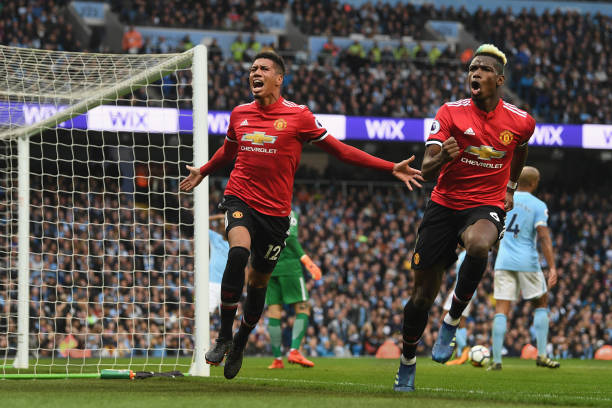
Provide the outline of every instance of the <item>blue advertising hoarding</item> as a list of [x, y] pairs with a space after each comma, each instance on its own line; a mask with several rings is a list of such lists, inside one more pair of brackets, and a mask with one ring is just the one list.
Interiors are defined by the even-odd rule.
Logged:
[[[101, 131], [117, 131], [160, 133], [191, 133], [193, 125], [192, 110], [184, 109], [102, 105], [60, 124], [61, 128], [87, 129]], [[316, 114], [316, 116], [331, 133], [339, 139], [346, 140], [409, 142], [423, 142], [427, 137], [433, 119], [370, 117]], [[568, 148], [612, 149], [612, 125], [537, 124], [529, 145]], [[7, 126], [20, 127], [30, 125], [51, 117], [67, 107], [60, 106], [13, 103], [0, 103], [0, 129]], [[225, 135], [229, 123], [230, 111], [208, 111], [208, 132], [213, 135]]]

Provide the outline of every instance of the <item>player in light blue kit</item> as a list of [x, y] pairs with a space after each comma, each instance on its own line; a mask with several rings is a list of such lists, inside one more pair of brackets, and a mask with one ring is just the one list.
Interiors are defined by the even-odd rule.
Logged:
[[[218, 221], [224, 219], [224, 214], [210, 215], [209, 220], [212, 224], [212, 228], [209, 229], [210, 257], [209, 268], [209, 313], [211, 314], [220, 306], [221, 288], [221, 283], [228, 257], [229, 247], [229, 243], [224, 239], [223, 235], [213, 229]], [[221, 229], [223, 228], [223, 224], [221, 224]]]
[[506, 232], [500, 243], [495, 265], [494, 286], [494, 297], [496, 301], [496, 314], [494, 318], [492, 331], [493, 345], [493, 362], [488, 370], [501, 370], [502, 366], [501, 354], [511, 302], [517, 300], [520, 291], [523, 298], [531, 301], [535, 308], [534, 315], [534, 322], [538, 355], [536, 362], [537, 366], [552, 368], [557, 368], [561, 365], [548, 357], [546, 351], [549, 323], [547, 304], [548, 300], [546, 280], [541, 268], [536, 242], [536, 237], [540, 244], [540, 248], [549, 269], [548, 286], [552, 287], [556, 284], [557, 278], [551, 238], [547, 224], [548, 212], [546, 204], [532, 194], [537, 188], [540, 178], [539, 172], [535, 167], [524, 166], [518, 181], [518, 189], [514, 195], [514, 208], [506, 215]]

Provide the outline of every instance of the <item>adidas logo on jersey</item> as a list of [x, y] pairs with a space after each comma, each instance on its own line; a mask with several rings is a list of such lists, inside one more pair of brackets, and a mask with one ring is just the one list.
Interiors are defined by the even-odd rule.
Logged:
[[464, 134], [469, 135], [475, 135], [475, 133], [471, 127], [467, 129], [464, 133]]
[[247, 126], [248, 124], [248, 122], [246, 118], [240, 125], [241, 126]]

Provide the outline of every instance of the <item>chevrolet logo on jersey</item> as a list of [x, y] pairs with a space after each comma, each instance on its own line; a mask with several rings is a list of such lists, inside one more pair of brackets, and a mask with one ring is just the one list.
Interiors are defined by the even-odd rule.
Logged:
[[498, 159], [503, 158], [507, 152], [497, 150], [490, 146], [481, 145], [480, 147], [472, 146], [467, 147], [465, 150], [466, 153], [474, 155], [483, 160], [491, 160], [491, 158]]
[[248, 134], [244, 134], [241, 140], [244, 141], [250, 141], [254, 145], [262, 146], [266, 143], [272, 144], [276, 142], [277, 136], [266, 135], [265, 132], [256, 131]]

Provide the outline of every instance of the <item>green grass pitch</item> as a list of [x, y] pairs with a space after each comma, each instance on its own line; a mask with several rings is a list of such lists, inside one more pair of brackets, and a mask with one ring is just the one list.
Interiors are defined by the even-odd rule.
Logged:
[[[491, 372], [467, 365], [448, 367], [434, 363], [422, 356], [417, 362], [416, 393], [397, 393], [391, 390], [398, 362], [394, 360], [360, 359], [314, 359], [316, 366], [311, 369], [285, 364], [284, 370], [267, 370], [272, 358], [246, 358], [239, 376], [229, 381], [223, 378], [222, 367], [211, 367], [211, 378], [186, 377], [173, 379], [157, 378], [138, 380], [67, 379], [61, 380], [0, 380], [0, 405], [4, 407], [118, 408], [159, 407], [227, 407], [231, 408], [282, 407], [350, 408], [355, 407], [503, 407], [590, 406], [612, 407], [612, 362], [596, 361], [562, 360], [560, 369], [556, 370], [535, 367], [535, 362], [506, 358], [501, 372]], [[133, 370], [157, 370], [159, 366], [151, 365], [145, 367], [138, 365]]]

